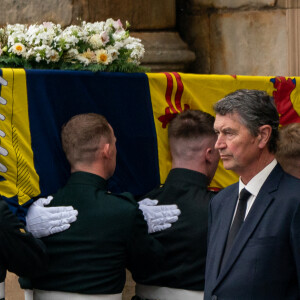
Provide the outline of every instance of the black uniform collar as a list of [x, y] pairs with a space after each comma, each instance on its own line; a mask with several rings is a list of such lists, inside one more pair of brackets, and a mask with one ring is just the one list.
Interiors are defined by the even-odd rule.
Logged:
[[104, 190], [107, 190], [107, 181], [103, 178], [95, 174], [86, 172], [79, 171], [77, 172], [72, 173], [69, 179], [67, 184], [83, 184], [95, 186]]
[[187, 169], [181, 168], [173, 168], [169, 173], [166, 180], [166, 183], [173, 182], [185, 182], [201, 186], [205, 188], [207, 187], [208, 183], [208, 177], [203, 174], [199, 172]]

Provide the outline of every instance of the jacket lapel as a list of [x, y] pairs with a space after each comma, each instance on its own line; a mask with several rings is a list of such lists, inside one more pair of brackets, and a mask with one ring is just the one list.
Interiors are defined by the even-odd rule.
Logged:
[[[271, 173], [262, 187], [254, 202], [252, 207], [243, 224], [237, 236], [233, 245], [229, 256], [222, 269], [217, 280], [217, 286], [226, 275], [230, 269], [245, 246], [250, 237], [259, 223], [265, 212], [269, 206], [272, 202], [274, 198], [273, 192], [277, 190], [283, 172], [279, 164], [278, 164]], [[225, 244], [225, 241], [223, 241], [223, 248]]]

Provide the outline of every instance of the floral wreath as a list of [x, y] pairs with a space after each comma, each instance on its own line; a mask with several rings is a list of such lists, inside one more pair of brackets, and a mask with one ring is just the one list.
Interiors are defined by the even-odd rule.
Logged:
[[140, 66], [145, 50], [141, 40], [130, 36], [128, 29], [130, 25], [127, 21], [125, 29], [120, 20], [107, 19], [106, 21], [92, 23], [84, 22], [80, 25], [72, 25], [62, 29], [60, 24], [55, 24], [51, 22], [45, 22], [41, 24], [26, 25], [22, 24], [8, 25], [0, 29], [0, 67], [20, 67], [28, 69], [59, 69], [78, 70], [132, 72], [143, 72], [147, 70]]

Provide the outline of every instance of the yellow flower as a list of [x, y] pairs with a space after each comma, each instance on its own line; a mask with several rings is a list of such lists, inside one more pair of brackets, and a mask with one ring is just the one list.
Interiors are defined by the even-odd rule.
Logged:
[[24, 45], [20, 43], [18, 43], [14, 44], [11, 48], [11, 52], [15, 53], [13, 54], [22, 55], [24, 52], [25, 54], [26, 49]]
[[95, 52], [96, 56], [96, 61], [100, 64], [108, 65], [110, 62], [111, 64], [112, 58], [111, 56], [106, 50], [102, 49], [100, 50], [98, 50]]
[[91, 61], [94, 61], [96, 59], [95, 52], [94, 52], [89, 49], [85, 52], [81, 54], [83, 55], [82, 56], [86, 58]]

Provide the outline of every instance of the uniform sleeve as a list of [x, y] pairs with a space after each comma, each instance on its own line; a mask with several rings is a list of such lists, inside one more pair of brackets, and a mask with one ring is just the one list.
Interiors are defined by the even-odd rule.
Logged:
[[47, 267], [48, 259], [46, 252], [46, 249], [44, 245], [41, 241], [34, 238], [30, 233], [26, 232], [24, 225], [19, 220], [9, 209], [7, 203], [1, 199], [0, 202], [0, 266], [2, 270], [8, 270], [20, 276], [34, 276]]
[[134, 219], [133, 226], [130, 238], [127, 245], [128, 253], [128, 263], [127, 268], [132, 272], [133, 278], [137, 278], [142, 279], [146, 277], [161, 266], [163, 262], [165, 254], [165, 251], [162, 245], [152, 236], [148, 233], [148, 229], [146, 221], [145, 222], [142, 212], [138, 209], [138, 205], [136, 207]]

